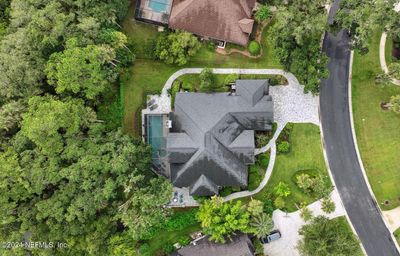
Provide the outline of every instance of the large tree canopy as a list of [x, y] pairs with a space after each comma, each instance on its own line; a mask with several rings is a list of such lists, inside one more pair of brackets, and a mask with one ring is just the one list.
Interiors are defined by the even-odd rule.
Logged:
[[298, 243], [298, 248], [301, 254], [305, 256], [311, 256], [315, 255], [322, 256], [347, 255], [353, 255], [357, 256], [362, 255], [357, 239], [343, 217], [330, 220], [323, 216], [317, 216], [310, 223], [305, 225], [300, 229], [299, 234], [302, 236], [302, 240]]
[[319, 90], [320, 80], [327, 77], [326, 65], [328, 60], [325, 54], [322, 53], [320, 45], [326, 26], [327, 14], [325, 8], [325, 1], [321, 0], [315, 1], [292, 0], [288, 6], [280, 7], [277, 15], [277, 19], [272, 32], [277, 56], [283, 66], [288, 70], [294, 73], [299, 80], [305, 87], [305, 92], [311, 92], [317, 94]]
[[[42, 0], [0, 0], [0, 222], [0, 241], [28, 241], [65, 242], [68, 248], [36, 249], [29, 250], [34, 255], [135, 255], [135, 242], [157, 223], [161, 222], [168, 212], [161, 206], [168, 202], [172, 192], [171, 183], [151, 173], [151, 149], [140, 141], [122, 133], [119, 129], [112, 130], [107, 123], [98, 120], [95, 111], [104, 100], [107, 88], [117, 83], [120, 70], [132, 61], [133, 55], [127, 46], [127, 38], [119, 30], [118, 22], [126, 13], [130, 0], [78, 0], [74, 1]], [[26, 255], [28, 250], [23, 248], [6, 249], [0, 246], [0, 255]], [[2, 27], [3, 22], [9, 27], [5, 31]]]
[[362, 53], [366, 53], [368, 51], [369, 41], [375, 29], [382, 27], [386, 30], [393, 36], [400, 36], [400, 15], [394, 9], [395, 4], [399, 2], [396, 0], [345, 0], [340, 3], [341, 7], [336, 16], [335, 17], [335, 21], [332, 27], [335, 32], [341, 29], [347, 29], [352, 34], [352, 47]]
[[38, 146], [38, 148], [47, 154], [58, 154], [62, 151], [66, 141], [67, 140], [81, 135], [83, 130], [87, 129], [90, 123], [94, 121], [95, 115], [93, 111], [85, 107], [82, 100], [69, 100], [63, 101], [57, 100], [51, 97], [34, 97], [30, 99], [29, 104], [28, 112], [23, 114], [23, 118], [21, 130], [22, 134], [28, 138]]
[[[119, 132], [102, 133], [102, 125], [94, 124], [87, 135], [71, 137], [64, 142], [62, 153], [55, 156], [49, 155], [33, 146], [29, 139], [21, 133], [8, 150], [0, 155], [0, 164], [2, 168], [0, 186], [0, 211], [2, 218], [0, 236], [7, 240], [20, 239], [25, 232], [31, 232], [33, 241], [59, 241], [68, 243], [70, 252], [74, 255], [86, 253], [95, 254], [100, 250], [106, 250], [105, 242], [125, 224], [131, 228], [129, 232], [133, 235], [138, 235], [162, 219], [164, 215], [161, 205], [168, 202], [171, 192], [171, 185], [163, 178], [148, 178], [151, 156], [149, 147]], [[47, 123], [42, 123], [42, 127], [46, 127]], [[58, 253], [67, 253], [61, 249]]]
[[194, 55], [200, 48], [201, 44], [195, 36], [190, 33], [181, 31], [177, 31], [170, 33], [164, 33], [158, 38], [155, 51], [155, 55], [161, 60], [168, 64], [172, 64], [183, 65], [187, 63], [190, 57]]
[[115, 52], [113, 48], [106, 46], [89, 45], [85, 47], [78, 47], [75, 38], [67, 42], [67, 49], [63, 52], [55, 53], [51, 56], [46, 69], [49, 84], [55, 86], [58, 94], [69, 92], [76, 94], [82, 93], [85, 98], [93, 99], [101, 93], [110, 83], [115, 81], [115, 75], [112, 71], [111, 64], [116, 65], [112, 62], [115, 58]]

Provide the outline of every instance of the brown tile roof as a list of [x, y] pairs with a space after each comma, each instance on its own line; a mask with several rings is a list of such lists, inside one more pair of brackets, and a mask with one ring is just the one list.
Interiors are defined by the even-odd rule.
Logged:
[[234, 43], [241, 45], [247, 45], [250, 33], [251, 33], [254, 21], [251, 18], [251, 12], [254, 7], [256, 0], [174, 0], [168, 26], [173, 29], [178, 29], [183, 30], [202, 36]]

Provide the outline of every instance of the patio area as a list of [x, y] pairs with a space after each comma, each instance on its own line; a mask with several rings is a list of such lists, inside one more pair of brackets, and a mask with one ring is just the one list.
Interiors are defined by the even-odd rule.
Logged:
[[135, 19], [142, 20], [147, 22], [154, 23], [161, 25], [167, 25], [169, 20], [169, 16], [172, 8], [172, 0], [137, 0], [135, 10]]

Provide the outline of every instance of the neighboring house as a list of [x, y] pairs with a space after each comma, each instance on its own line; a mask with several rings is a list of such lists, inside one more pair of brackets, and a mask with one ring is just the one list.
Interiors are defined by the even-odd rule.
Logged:
[[240, 235], [234, 236], [230, 242], [229, 238], [225, 244], [209, 241], [207, 237], [205, 237], [197, 241], [195, 245], [193, 244], [187, 246], [180, 249], [172, 255], [175, 256], [229, 256], [254, 256], [254, 247], [247, 234], [241, 234]]
[[171, 29], [187, 31], [207, 39], [212, 39], [224, 42], [229, 42], [244, 46], [246, 46], [249, 40], [249, 37], [253, 29], [254, 21], [252, 18], [252, 12], [256, 4], [256, 0], [167, 0], [137, 0], [136, 18], [144, 21], [161, 25], [168, 25]]
[[166, 170], [164, 174], [170, 178], [175, 187], [188, 187], [191, 195], [207, 196], [217, 194], [222, 187], [247, 187], [248, 181], [248, 165], [254, 164], [255, 138], [255, 131], [262, 131], [271, 130], [273, 119], [273, 105], [272, 98], [269, 94], [268, 80], [236, 80], [236, 93], [177, 93], [175, 101], [174, 112], [169, 114], [169, 118], [172, 122], [172, 127], [166, 137], [164, 164]]

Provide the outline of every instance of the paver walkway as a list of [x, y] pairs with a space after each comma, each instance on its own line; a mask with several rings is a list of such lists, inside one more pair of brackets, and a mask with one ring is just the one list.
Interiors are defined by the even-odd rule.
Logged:
[[385, 219], [387, 224], [390, 231], [393, 232], [399, 228], [400, 228], [400, 207], [398, 207], [396, 208], [391, 210], [385, 211], [383, 211], [383, 215]]
[[[280, 239], [273, 242], [269, 244], [264, 245], [264, 255], [283, 256], [298, 256], [300, 255], [296, 247], [301, 237], [298, 234], [299, 229], [306, 223], [300, 216], [300, 211], [289, 213], [282, 212], [281, 210], [274, 210], [272, 218], [275, 224], [274, 228], [279, 230], [282, 236]], [[321, 208], [321, 201], [314, 202], [306, 207], [310, 209], [314, 216], [322, 215], [332, 219], [346, 214], [338, 193], [335, 189], [330, 196], [335, 204], [336, 208], [334, 212], [330, 214], [324, 213]]]

